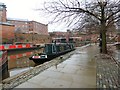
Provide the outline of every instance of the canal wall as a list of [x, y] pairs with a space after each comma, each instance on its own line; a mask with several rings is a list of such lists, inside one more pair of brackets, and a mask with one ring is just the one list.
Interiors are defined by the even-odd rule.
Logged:
[[12, 50], [15, 49], [13, 50], [19, 49], [23, 49], [34, 48], [36, 47], [30, 44], [26, 44], [14, 45], [8, 44], [10, 45], [5, 44], [7, 45], [0, 45], [0, 50]]
[[30, 56], [33, 55], [33, 52], [25, 52], [27, 53], [22, 53], [13, 55], [9, 55], [8, 58], [8, 69], [19, 68], [26, 67], [32, 64], [29, 63], [31, 63], [29, 59]]
[[29, 60], [29, 56], [30, 57], [36, 53], [42, 53], [43, 52], [43, 48], [39, 48], [37, 49], [29, 50], [25, 51], [27, 50], [21, 51], [17, 50], [16, 52], [16, 50], [8, 52], [9, 56], [8, 54], [8, 68], [9, 70], [12, 69], [19, 68], [30, 67], [28, 66], [34, 67], [35, 65], [35, 63], [31, 60]]

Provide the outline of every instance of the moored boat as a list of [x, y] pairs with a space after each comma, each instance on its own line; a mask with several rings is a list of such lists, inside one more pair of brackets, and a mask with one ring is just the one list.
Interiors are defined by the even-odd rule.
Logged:
[[41, 64], [54, 58], [69, 52], [75, 49], [73, 44], [71, 43], [48, 43], [50, 44], [45, 44], [44, 50], [43, 53], [39, 53], [34, 55], [29, 58], [29, 59], [34, 61], [37, 65], [40, 64]]

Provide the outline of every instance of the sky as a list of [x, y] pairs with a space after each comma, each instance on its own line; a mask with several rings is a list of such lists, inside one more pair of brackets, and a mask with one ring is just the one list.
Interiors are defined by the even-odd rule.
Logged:
[[[7, 8], [7, 18], [15, 18], [19, 19], [32, 20], [45, 24], [47, 24], [49, 19], [49, 17], [47, 17], [47, 18], [40, 15], [40, 12], [35, 10], [36, 9], [42, 7], [44, 1], [49, 1], [47, 0], [0, 0], [0, 2], [5, 4]], [[60, 25], [56, 24], [49, 24], [48, 26], [48, 30], [49, 32], [56, 31], [66, 31], [67, 29], [64, 24], [58, 24]]]

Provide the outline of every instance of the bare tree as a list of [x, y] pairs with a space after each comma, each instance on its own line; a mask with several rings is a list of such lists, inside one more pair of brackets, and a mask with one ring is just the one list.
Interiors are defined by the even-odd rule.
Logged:
[[50, 15], [50, 17], [54, 17], [53, 18], [52, 22], [57, 22], [62, 21], [67, 23], [69, 27], [71, 24], [72, 26], [80, 23], [86, 15], [90, 17], [91, 18], [93, 18], [93, 20], [97, 21], [98, 26], [99, 24], [100, 30], [99, 28], [100, 37], [102, 41], [101, 42], [101, 53], [107, 53], [107, 49], [106, 34], [107, 31], [110, 26], [118, 21], [120, 18], [118, 14], [120, 13], [120, 9], [118, 9], [118, 5], [120, 5], [120, 1], [118, 0], [93, 0], [89, 1], [85, 0], [81, 1], [83, 0], [57, 0], [49, 2], [44, 2], [44, 8], [42, 9], [38, 9], [41, 10]]

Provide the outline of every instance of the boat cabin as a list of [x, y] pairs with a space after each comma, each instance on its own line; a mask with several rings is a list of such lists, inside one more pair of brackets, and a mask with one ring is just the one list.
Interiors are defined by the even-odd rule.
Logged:
[[51, 44], [46, 44], [44, 50], [44, 54], [48, 54], [46, 55], [52, 54], [56, 54], [54, 53], [58, 54], [56, 53], [62, 53], [68, 51], [72, 49], [74, 49], [74, 45], [73, 44], [61, 43], [49, 43]]

